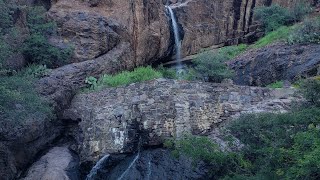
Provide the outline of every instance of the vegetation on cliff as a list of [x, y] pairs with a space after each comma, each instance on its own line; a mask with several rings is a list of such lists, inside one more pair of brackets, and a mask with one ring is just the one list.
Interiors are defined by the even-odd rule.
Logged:
[[173, 150], [174, 155], [187, 155], [197, 162], [201, 160], [207, 163], [213, 173], [210, 175], [215, 179], [320, 179], [319, 169], [320, 163], [320, 106], [319, 102], [320, 98], [320, 84], [318, 80], [308, 80], [303, 83], [301, 90], [306, 99], [308, 100], [309, 104], [302, 105], [294, 111], [282, 114], [274, 114], [270, 113], [264, 114], [251, 114], [242, 116], [237, 120], [233, 121], [228, 127], [232, 135], [238, 139], [245, 145], [237, 154], [219, 150], [218, 146], [205, 137], [198, 137], [188, 136], [185, 138], [177, 140], [170, 140], [165, 143], [165, 146]]

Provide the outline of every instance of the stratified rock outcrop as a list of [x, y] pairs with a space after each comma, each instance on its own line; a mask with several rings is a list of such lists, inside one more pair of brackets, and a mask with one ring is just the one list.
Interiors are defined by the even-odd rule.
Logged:
[[[75, 49], [75, 53], [73, 62], [78, 62], [96, 58], [102, 56], [122, 42], [126, 42], [130, 44], [130, 52], [132, 55], [130, 62], [127, 62], [127, 68], [148, 64], [172, 56], [174, 40], [165, 5], [170, 5], [174, 11], [178, 21], [179, 29], [182, 39], [182, 52], [183, 56], [194, 54], [203, 48], [223, 43], [230, 44], [241, 42], [251, 41], [261, 34], [257, 29], [258, 25], [253, 18], [253, 10], [256, 6], [269, 5], [273, 2], [288, 6], [292, 5], [296, 0], [291, 1], [283, 0], [272, 1], [266, 0], [217, 0], [213, 1], [201, 0], [183, 0], [179, 1], [151, 0], [146, 1], [142, 0], [136, 0], [132, 1], [126, 0], [57, 0], [53, 2], [48, 14], [51, 19], [57, 22], [60, 36], [52, 39], [52, 43], [62, 46], [65, 44], [72, 44]], [[110, 65], [115, 62], [109, 62]]]
[[265, 88], [244, 87], [227, 84], [216, 84], [193, 82], [185, 82], [161, 79], [148, 82], [130, 85], [125, 87], [115, 88], [109, 88], [96, 92], [76, 95], [72, 102], [70, 108], [64, 112], [64, 118], [75, 121], [79, 121], [79, 134], [75, 134], [79, 145], [77, 151], [78, 151], [82, 162], [87, 161], [97, 161], [101, 155], [111, 153], [123, 153], [135, 151], [140, 135], [144, 144], [148, 146], [161, 145], [166, 137], [179, 137], [185, 133], [200, 134], [207, 134], [220, 124], [242, 113], [274, 111], [281, 112], [286, 111], [291, 100], [290, 93], [292, 94], [292, 90], [288, 89], [283, 92], [277, 91]]
[[267, 85], [274, 82], [282, 80], [287, 81], [293, 82], [298, 80], [302, 78], [318, 75], [320, 74], [320, 45], [313, 44], [307, 45], [288, 45], [280, 43], [281, 44], [276, 44], [266, 47], [258, 49], [252, 49], [241, 55], [232, 61], [228, 62], [229, 67], [235, 71], [236, 73], [234, 80], [235, 83], [240, 85], [263, 86]]

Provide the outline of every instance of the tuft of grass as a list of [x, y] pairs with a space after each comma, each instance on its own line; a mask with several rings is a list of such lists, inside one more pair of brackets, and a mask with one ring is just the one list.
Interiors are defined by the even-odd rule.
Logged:
[[84, 90], [84, 91], [93, 90], [98, 90], [104, 87], [116, 87], [133, 83], [146, 81], [163, 77], [162, 73], [154, 69], [150, 66], [146, 66], [148, 67], [139, 67], [130, 72], [131, 71], [124, 71], [118, 74], [114, 75], [104, 74], [101, 78], [97, 79], [93, 77], [87, 77], [86, 82], [90, 87]]
[[240, 54], [247, 50], [248, 46], [249, 45], [244, 44], [240, 44], [238, 45], [230, 46], [226, 46], [219, 49], [218, 52], [220, 54], [222, 54], [226, 56], [228, 58], [226, 59], [230, 59], [234, 58]]
[[293, 26], [282, 26], [276, 30], [269, 33], [265, 36], [258, 40], [257, 42], [250, 46], [250, 48], [259, 48], [264, 47], [272, 43], [280, 41], [286, 41], [291, 33], [293, 28]]
[[284, 84], [284, 82], [282, 81], [277, 81], [273, 83], [272, 83], [266, 86], [269, 88], [273, 88], [274, 89], [279, 88], [283, 88]]

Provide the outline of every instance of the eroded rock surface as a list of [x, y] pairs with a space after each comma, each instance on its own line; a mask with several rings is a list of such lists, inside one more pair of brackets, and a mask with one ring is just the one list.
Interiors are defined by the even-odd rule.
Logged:
[[228, 62], [230, 68], [235, 70], [236, 74], [234, 78], [234, 83], [241, 85], [264, 86], [269, 84], [280, 80], [293, 82], [306, 77], [315, 76], [320, 74], [320, 45], [288, 45], [280, 43], [257, 49], [252, 49], [241, 55], [232, 61]]
[[79, 145], [77, 150], [82, 161], [97, 161], [102, 154], [134, 152], [141, 136], [144, 144], [150, 146], [162, 144], [165, 138], [170, 137], [178, 137], [186, 133], [199, 134], [207, 134], [221, 123], [231, 119], [242, 113], [267, 112], [274, 111], [279, 112], [283, 112], [287, 110], [292, 99], [293, 90], [290, 90], [280, 93], [278, 91], [265, 88], [258, 88], [243, 86], [238, 86], [227, 84], [215, 84], [195, 82], [187, 82], [161, 79], [117, 88], [109, 88], [96, 92], [76, 95], [72, 102], [70, 108], [64, 112], [64, 118], [69, 120], [80, 121], [79, 126], [79, 134], [75, 134]]

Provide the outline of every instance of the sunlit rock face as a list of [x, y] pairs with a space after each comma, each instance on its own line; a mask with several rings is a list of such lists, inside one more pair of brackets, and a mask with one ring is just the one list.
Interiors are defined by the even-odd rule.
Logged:
[[64, 118], [69, 120], [80, 121], [78, 134], [73, 135], [77, 138], [78, 144], [77, 150], [82, 161], [97, 161], [99, 156], [108, 153], [119, 153], [134, 152], [138, 143], [140, 136], [145, 146], [154, 146], [163, 144], [165, 138], [172, 137], [179, 137], [187, 133], [198, 134], [207, 134], [220, 124], [229, 120], [243, 113], [247, 113], [273, 111], [284, 112], [291, 101], [290, 90], [283, 92], [272, 90], [265, 88], [257, 88], [242, 86], [238, 86], [227, 84], [215, 84], [195, 82], [187, 82], [159, 79], [149, 82], [136, 84], [132, 84], [126, 87], [112, 88], [108, 88], [100, 91], [77, 95], [73, 100], [69, 109], [65, 111]]
[[[58, 23], [59, 36], [51, 39], [52, 43], [63, 46], [72, 44], [75, 50], [73, 62], [83, 61], [96, 58], [102, 56], [122, 42], [130, 43], [131, 61], [122, 69], [129, 69], [135, 66], [147, 64], [167, 58], [171, 57], [174, 53], [174, 39], [169, 17], [165, 5], [171, 6], [177, 18], [180, 35], [182, 39], [182, 56], [198, 53], [201, 49], [215, 45], [222, 44], [232, 44], [251, 41], [262, 34], [257, 29], [258, 26], [253, 17], [253, 9], [258, 6], [265, 5], [269, 5], [273, 2], [269, 0], [216, 0], [212, 1], [202, 0], [183, 0], [179, 1], [153, 0], [136, 0], [132, 1], [126, 0], [85, 0], [58, 0], [52, 2], [52, 6], [48, 13], [48, 17]], [[285, 6], [293, 5], [293, 2], [285, 0], [277, 0], [272, 3], [279, 3]]]

